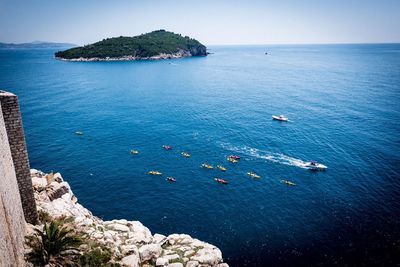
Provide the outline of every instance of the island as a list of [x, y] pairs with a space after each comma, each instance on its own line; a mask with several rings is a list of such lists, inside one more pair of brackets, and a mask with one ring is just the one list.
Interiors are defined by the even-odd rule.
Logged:
[[162, 30], [158, 30], [152, 32], [132, 37], [117, 37], [104, 39], [98, 42], [80, 47], [73, 48], [63, 51], [56, 52], [54, 58], [67, 61], [117, 61], [140, 60], [152, 60], [178, 58], [197, 56], [207, 56], [207, 48], [198, 41], [187, 36], [183, 37], [182, 35]]

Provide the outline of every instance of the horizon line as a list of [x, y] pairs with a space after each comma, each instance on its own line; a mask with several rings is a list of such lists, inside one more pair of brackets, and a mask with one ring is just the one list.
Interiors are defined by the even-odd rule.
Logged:
[[[350, 45], [357, 44], [361, 45], [366, 44], [364, 45], [379, 44], [400, 44], [400, 40], [396, 42], [330, 42], [302, 43], [252, 43], [254, 44], [248, 43], [239, 43], [219, 44], [221, 43], [215, 44], [208, 44], [205, 46], [260, 46], [283, 45]], [[79, 46], [85, 46], [83, 45], [94, 44], [92, 43], [78, 44], [73, 42], [65, 41], [44, 41], [34, 40], [36, 41], [14, 42], [0, 41], [0, 43], [9, 44], [17, 44], [15, 45], [22, 44], [42, 43], [67, 44], [71, 44]]]

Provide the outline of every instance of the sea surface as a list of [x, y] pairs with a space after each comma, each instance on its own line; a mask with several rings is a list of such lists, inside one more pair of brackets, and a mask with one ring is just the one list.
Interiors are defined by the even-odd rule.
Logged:
[[[31, 166], [46, 172], [60, 172], [70, 184], [80, 203], [105, 220], [120, 218], [140, 221], [154, 233], [185, 233], [218, 246], [222, 250], [224, 258], [231, 266], [316, 266], [320, 265], [357, 266], [393, 266], [399, 263], [400, 243], [400, 44], [347, 45], [215, 46], [208, 49], [213, 53], [206, 57], [159, 61], [117, 62], [66, 62], [55, 60], [51, 49], [22, 50], [0, 50], [0, 87], [19, 96]], [[303, 163], [314, 159], [329, 167], [326, 172], [313, 172], [304, 168]], [[227, 172], [199, 168], [202, 163], [226, 166]], [[227, 163], [226, 157], [233, 153], [243, 158], [236, 164]], [[271, 115], [287, 115], [290, 121], [286, 123], [271, 120]], [[255, 180], [245, 174], [252, 170], [263, 178]], [[146, 174], [151, 170], [159, 170], [164, 176], [156, 177]], [[217, 184], [214, 177], [228, 179], [229, 185]], [[291, 187], [281, 183], [284, 178], [297, 184]], [[171, 175], [178, 181], [172, 184], [164, 179]], [[174, 150], [164, 151], [161, 145], [172, 145]], [[184, 150], [192, 156], [186, 159], [179, 154]], [[130, 155], [130, 149], [140, 150], [140, 155]], [[75, 135], [75, 131], [83, 131], [83, 136]]]

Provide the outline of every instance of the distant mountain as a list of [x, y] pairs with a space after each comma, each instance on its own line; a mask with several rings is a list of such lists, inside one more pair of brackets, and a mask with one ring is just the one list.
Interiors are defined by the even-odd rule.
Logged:
[[55, 53], [56, 58], [64, 60], [75, 61], [98, 61], [129, 60], [152, 59], [157, 59], [176, 58], [196, 56], [207, 56], [207, 48], [198, 41], [187, 36], [184, 37], [179, 34], [162, 30], [158, 30], [152, 32], [133, 37], [119, 37], [103, 39], [103, 40], [86, 46], [73, 48]]
[[33, 41], [35, 42], [25, 43], [17, 43], [19, 44], [11, 43], [1, 43], [0, 41], [0, 49], [6, 49], [31, 48], [61, 48], [76, 47], [77, 45], [69, 43], [57, 43], [49, 42]]

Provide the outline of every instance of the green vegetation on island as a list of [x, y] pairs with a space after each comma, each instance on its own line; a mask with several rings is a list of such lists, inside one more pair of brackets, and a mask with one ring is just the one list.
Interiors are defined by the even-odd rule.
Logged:
[[158, 30], [152, 32], [133, 37], [122, 37], [108, 38], [98, 42], [80, 47], [73, 48], [55, 53], [56, 58], [67, 60], [86, 60], [94, 59], [99, 60], [114, 59], [119, 60], [152, 59], [173, 58], [193, 56], [203, 56], [207, 55], [206, 47], [198, 41], [187, 36], [184, 37], [179, 34], [177, 34], [163, 30]]

